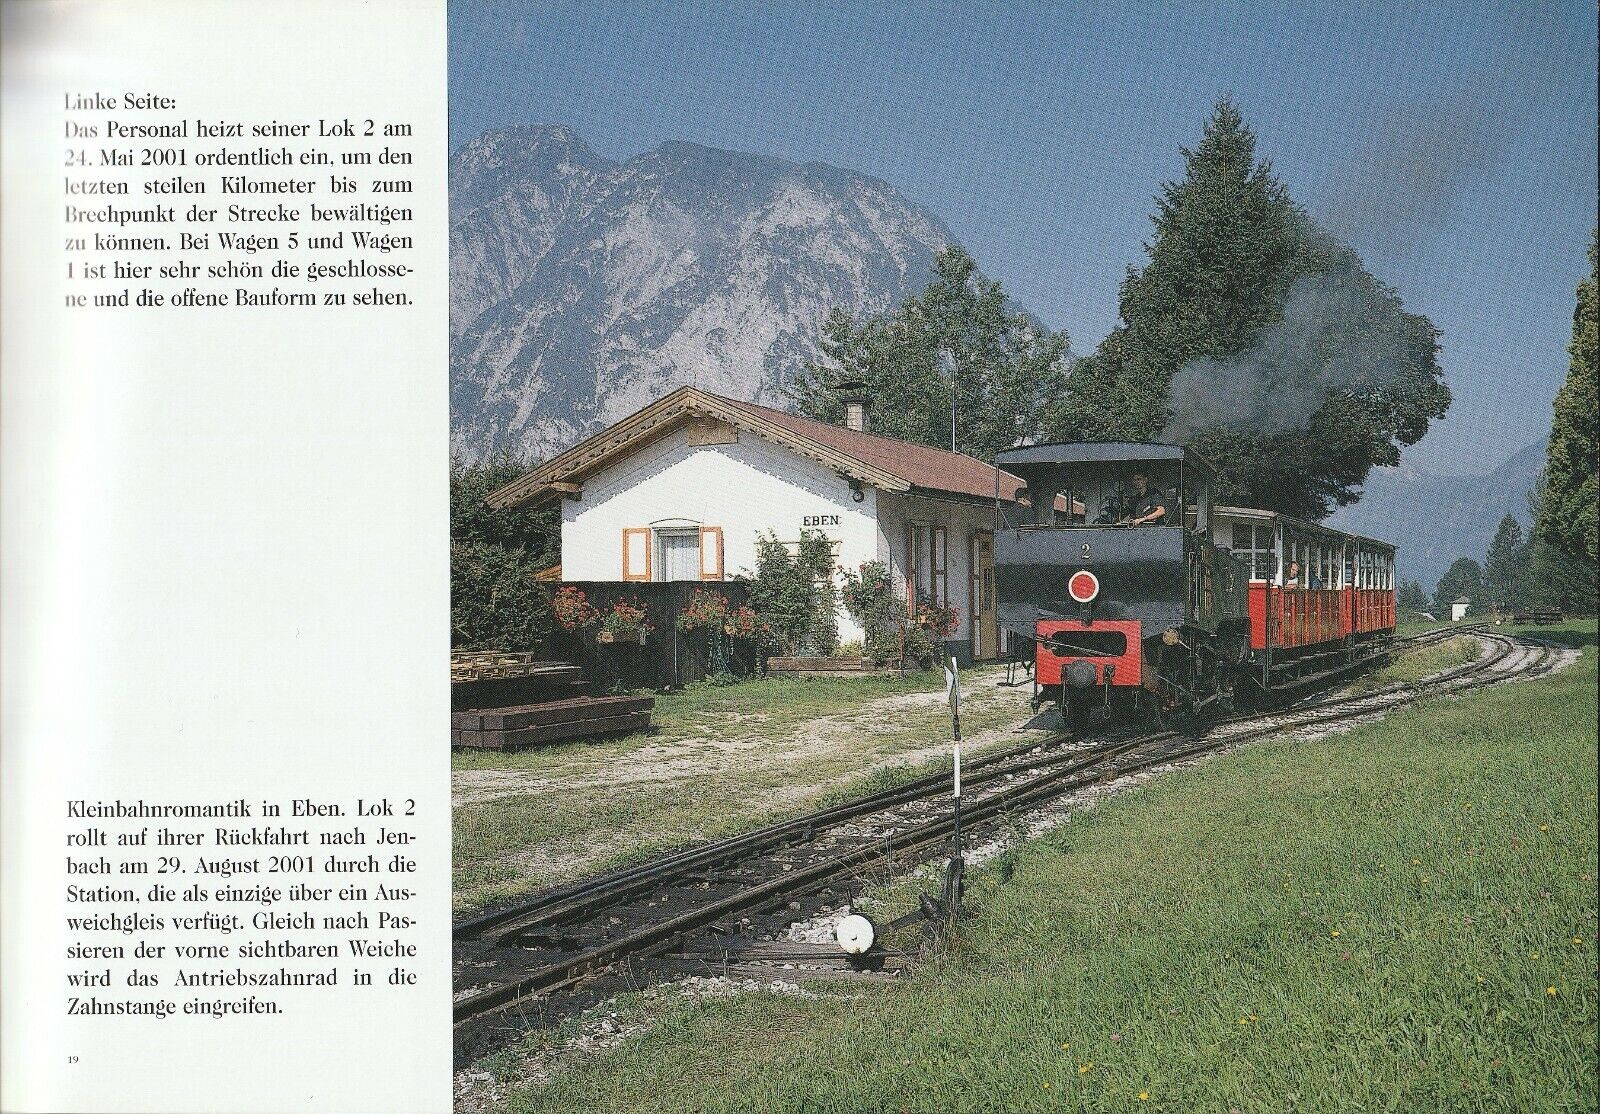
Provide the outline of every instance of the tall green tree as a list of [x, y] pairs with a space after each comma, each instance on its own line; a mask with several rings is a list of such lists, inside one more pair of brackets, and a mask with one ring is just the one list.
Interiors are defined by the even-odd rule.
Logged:
[[1405, 312], [1397, 295], [1365, 270], [1356, 254], [1320, 229], [1290, 198], [1267, 162], [1256, 158], [1256, 139], [1235, 106], [1225, 99], [1217, 104], [1195, 149], [1184, 149], [1185, 177], [1164, 187], [1157, 199], [1147, 265], [1127, 275], [1119, 294], [1120, 322], [1092, 357], [1079, 361], [1046, 420], [1055, 439], [1177, 440], [1193, 446], [1220, 468], [1221, 497], [1315, 519], [1354, 499], [1372, 466], [1398, 463], [1400, 447], [1418, 441], [1451, 400], [1437, 362], [1437, 331], [1425, 317]]
[[1483, 609], [1482, 571], [1477, 561], [1471, 558], [1463, 557], [1454, 561], [1437, 584], [1434, 594], [1435, 615], [1440, 618], [1449, 618], [1451, 605], [1457, 598], [1465, 596], [1473, 602], [1467, 614], [1479, 614]]
[[1053, 417], [1061, 433], [1095, 439], [1150, 439], [1167, 425], [1167, 405], [1172, 379], [1186, 362], [1197, 357], [1224, 358], [1245, 349], [1281, 307], [1294, 277], [1293, 263], [1297, 250], [1295, 209], [1267, 163], [1255, 160], [1256, 140], [1236, 106], [1225, 99], [1217, 104], [1195, 149], [1182, 148], [1187, 173], [1181, 181], [1166, 183], [1157, 198], [1147, 265], [1129, 271], [1119, 290], [1120, 321], [1086, 366], [1074, 369], [1072, 388]]
[[1527, 547], [1527, 603], [1534, 607], [1555, 609], [1570, 615], [1594, 615], [1600, 590], [1597, 586], [1597, 564], [1586, 557], [1567, 554], [1535, 535]]
[[1525, 565], [1528, 555], [1522, 528], [1514, 516], [1508, 514], [1502, 520], [1487, 552], [1483, 570], [1484, 592], [1489, 605], [1500, 611], [1514, 611], [1523, 606], [1525, 601]]
[[1526, 545], [1524, 558], [1527, 601], [1533, 607], [1557, 609], [1570, 614], [1594, 614], [1600, 594], [1600, 563], [1581, 551], [1575, 553], [1559, 548], [1539, 532], [1538, 524], [1549, 519], [1545, 509], [1549, 487], [1546, 476], [1542, 473], [1527, 499], [1536, 525]]
[[1600, 245], [1592, 232], [1589, 256], [1591, 271], [1578, 285], [1568, 374], [1555, 399], [1553, 423], [1544, 475], [1544, 490], [1533, 532], [1541, 539], [1572, 558], [1584, 557], [1592, 565], [1600, 556], [1600, 449], [1600, 399], [1597, 395], [1597, 322], [1600, 312]]
[[1025, 314], [1010, 312], [1002, 285], [983, 276], [969, 253], [952, 246], [936, 256], [934, 282], [890, 312], [857, 317], [836, 309], [824, 325], [821, 360], [807, 365], [786, 391], [800, 413], [834, 423], [844, 416], [837, 386], [849, 382], [862, 382], [872, 397], [872, 430], [884, 435], [943, 448], [951, 448], [952, 383], [955, 395], [957, 449], [984, 460], [1040, 432], [1044, 405], [1063, 390], [1067, 334], [1045, 329]]

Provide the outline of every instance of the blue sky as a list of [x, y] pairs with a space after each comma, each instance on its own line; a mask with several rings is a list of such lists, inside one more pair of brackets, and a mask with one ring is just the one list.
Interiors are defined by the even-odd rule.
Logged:
[[452, 147], [496, 125], [565, 123], [602, 154], [624, 160], [670, 138], [846, 167], [880, 177], [939, 215], [1017, 302], [1071, 336], [1075, 352], [1090, 352], [1116, 321], [1116, 288], [1128, 266], [1142, 263], [1153, 197], [1161, 182], [1182, 174], [1181, 144], [1193, 144], [1216, 96], [1233, 96], [1292, 196], [1359, 251], [1371, 269], [1443, 330], [1442, 364], [1457, 403], [1407, 459], [1435, 471], [1485, 471], [1548, 431], [1550, 402], [1565, 373], [1574, 294], [1596, 213], [1596, 14], [1589, 0], [1512, 6], [1360, 4], [816, 4], [476, 3], [450, 2], [450, 115]]

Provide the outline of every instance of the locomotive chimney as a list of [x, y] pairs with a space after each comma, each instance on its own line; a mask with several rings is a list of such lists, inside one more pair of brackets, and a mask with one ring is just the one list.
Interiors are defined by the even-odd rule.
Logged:
[[847, 428], [860, 432], [870, 432], [870, 417], [871, 397], [864, 382], [851, 381], [836, 385], [835, 389], [844, 407], [844, 421]]

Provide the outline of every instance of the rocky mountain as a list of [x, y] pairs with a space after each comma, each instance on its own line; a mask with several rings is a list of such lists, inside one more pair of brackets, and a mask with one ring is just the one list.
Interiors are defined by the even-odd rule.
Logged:
[[782, 405], [781, 385], [816, 350], [822, 324], [836, 305], [855, 312], [882, 310], [928, 284], [934, 254], [953, 239], [941, 221], [880, 181], [850, 171], [671, 142], [623, 163], [606, 160], [564, 127], [520, 127], [488, 132], [463, 146], [451, 159], [451, 420], [454, 451], [475, 460], [504, 445], [536, 457], [547, 456], [684, 383], [766, 404]]
[[1418, 581], [1429, 594], [1452, 561], [1465, 555], [1482, 562], [1502, 518], [1509, 513], [1518, 519], [1526, 531], [1532, 522], [1526, 498], [1544, 465], [1547, 445], [1543, 440], [1523, 448], [1494, 470], [1484, 475], [1434, 475], [1406, 465], [1391, 469], [1374, 469], [1357, 504], [1337, 511], [1327, 522], [1334, 528], [1397, 543], [1400, 577]]

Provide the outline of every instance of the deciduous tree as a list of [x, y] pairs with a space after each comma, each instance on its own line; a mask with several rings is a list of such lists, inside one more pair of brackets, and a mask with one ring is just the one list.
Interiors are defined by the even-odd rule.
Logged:
[[1027, 315], [1010, 311], [1001, 285], [983, 276], [967, 251], [952, 246], [935, 257], [936, 278], [927, 288], [890, 312], [858, 318], [836, 309], [825, 324], [821, 344], [823, 360], [808, 365], [786, 391], [800, 413], [831, 423], [843, 419], [838, 384], [860, 381], [872, 398], [872, 428], [876, 433], [943, 448], [951, 448], [951, 389], [954, 382], [957, 449], [984, 460], [1040, 432], [1045, 404], [1063, 390], [1067, 335], [1045, 329]]

